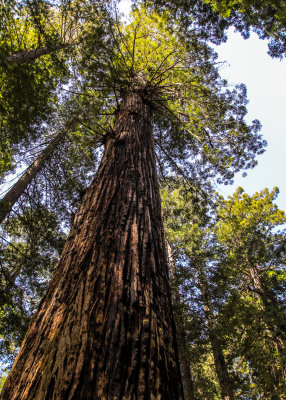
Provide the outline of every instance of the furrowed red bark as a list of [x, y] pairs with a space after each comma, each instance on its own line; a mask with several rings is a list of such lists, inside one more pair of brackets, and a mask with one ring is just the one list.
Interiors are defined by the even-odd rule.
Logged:
[[27, 334], [17, 359], [1, 393], [0, 399], [19, 400], [69, 400], [144, 399], [178, 400], [183, 399], [170, 297], [167, 262], [161, 217], [159, 190], [156, 172], [150, 107], [143, 102], [140, 95], [134, 92], [125, 97], [116, 120], [113, 137], [107, 142], [104, 156], [95, 179], [85, 194], [77, 212], [56, 273]]
[[47, 160], [56, 148], [65, 135], [66, 131], [65, 129], [60, 131], [43, 151], [37, 159], [30, 165], [26, 171], [12, 187], [7, 193], [0, 201], [0, 224], [5, 219], [15, 204], [31, 182], [44, 165]]

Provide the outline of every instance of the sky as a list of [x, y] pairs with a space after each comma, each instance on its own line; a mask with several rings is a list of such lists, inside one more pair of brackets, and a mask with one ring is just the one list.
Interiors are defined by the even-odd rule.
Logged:
[[266, 188], [272, 189], [275, 185], [279, 187], [280, 193], [276, 202], [280, 208], [286, 210], [286, 181], [285, 177], [286, 167], [286, 60], [272, 59], [267, 53], [267, 42], [260, 39], [253, 33], [249, 39], [244, 40], [240, 34], [231, 30], [228, 34], [228, 42], [215, 47], [219, 57], [219, 61], [227, 60], [227, 65], [219, 71], [231, 84], [242, 83], [246, 84], [249, 103], [247, 107], [248, 111], [246, 118], [248, 123], [257, 118], [262, 124], [261, 134], [268, 143], [265, 153], [257, 157], [258, 164], [254, 169], [247, 171], [247, 175], [244, 179], [241, 172], [237, 174], [232, 186], [219, 186], [219, 191], [224, 195], [230, 195], [238, 186], [242, 186], [249, 195]]

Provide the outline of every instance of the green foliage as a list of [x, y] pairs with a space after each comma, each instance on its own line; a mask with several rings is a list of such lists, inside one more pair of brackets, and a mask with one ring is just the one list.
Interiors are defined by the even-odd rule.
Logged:
[[0, 84], [1, 88], [0, 99], [0, 125], [1, 129], [0, 138], [1, 154], [3, 154], [3, 161], [0, 165], [0, 177], [8, 170], [14, 169], [13, 156], [19, 143], [28, 142], [35, 139], [41, 131], [39, 127], [42, 122], [48, 119], [58, 100], [55, 90], [61, 79], [68, 71], [60, 60], [47, 55], [31, 63], [26, 63], [19, 65], [5, 63], [5, 58], [15, 53], [26, 51], [43, 44], [39, 32], [27, 7], [21, 2], [8, 1], [0, 3], [0, 51], [1, 55], [0, 74]]
[[24, 214], [9, 219], [6, 229], [0, 237], [1, 246], [0, 259], [0, 290], [1, 294], [0, 313], [0, 337], [1, 361], [10, 364], [16, 354], [25, 334], [32, 316], [35, 311], [40, 300], [44, 294], [66, 239], [65, 235], [61, 230], [56, 216], [41, 206], [32, 210], [26, 209]]
[[4, 171], [10, 165], [9, 169], [14, 166], [11, 163], [11, 158], [17, 147], [16, 146], [24, 141], [27, 143], [37, 137], [42, 130], [37, 128], [43, 121], [48, 119], [50, 114], [55, 110], [55, 106], [57, 102], [57, 96], [54, 91], [58, 80], [55, 76], [54, 72], [44, 58], [35, 63], [16, 66], [10, 66], [8, 70], [0, 72], [1, 87], [0, 112], [1, 136], [1, 145], [7, 162], [3, 165]]
[[8, 375], [8, 370], [3, 370], [0, 375], [0, 390], [1, 390], [5, 382]]
[[269, 54], [273, 57], [282, 57], [286, 50], [286, 8], [283, 1], [271, 0], [272, 1], [267, 0], [256, 2], [250, 2], [247, 0], [233, 0], [229, 1], [223, 0], [204, 0], [205, 2], [210, 4], [215, 12], [217, 12], [224, 18], [232, 20], [232, 24], [243, 33], [246, 38], [249, 34], [249, 30], [250, 26], [262, 39], [270, 39], [269, 46]]
[[158, 11], [167, 9], [171, 10], [171, 18], [179, 19], [184, 29], [184, 34], [187, 35], [190, 30], [196, 30], [197, 34], [206, 39], [218, 44], [227, 39], [226, 32], [229, 27], [232, 26], [241, 33], [244, 38], [248, 38], [251, 30], [257, 33], [260, 38], [268, 40], [269, 54], [273, 57], [284, 57], [286, 52], [286, 10], [284, 1], [274, 0], [265, 0], [252, 2], [247, 0], [168, 0], [155, 0], [155, 2], [150, 2], [151, 6], [155, 5], [158, 9]]

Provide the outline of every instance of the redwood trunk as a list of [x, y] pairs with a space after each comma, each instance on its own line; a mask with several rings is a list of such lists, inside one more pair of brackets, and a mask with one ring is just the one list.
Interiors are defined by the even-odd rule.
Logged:
[[23, 343], [20, 353], [7, 380], [0, 398], [12, 400], [69, 400], [144, 399], [178, 400], [183, 399], [171, 306], [167, 263], [161, 218], [159, 190], [156, 172], [150, 107], [142, 102], [140, 94], [132, 93], [125, 98], [115, 124], [114, 135], [107, 144], [104, 156], [96, 177], [84, 196], [78, 210], [56, 274]]
[[2, 223], [22, 194], [23, 194], [27, 187], [35, 177], [41, 169], [49, 157], [63, 138], [65, 134], [65, 130], [61, 130], [54, 138], [35, 161], [30, 165], [26, 171], [7, 193], [0, 201], [0, 223]]

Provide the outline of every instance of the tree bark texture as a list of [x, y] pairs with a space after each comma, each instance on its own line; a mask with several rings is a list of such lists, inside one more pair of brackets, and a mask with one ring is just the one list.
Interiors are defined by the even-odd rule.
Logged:
[[216, 372], [218, 378], [221, 394], [223, 400], [234, 400], [233, 387], [228, 371], [220, 340], [217, 334], [212, 306], [208, 289], [206, 277], [204, 272], [201, 268], [199, 271], [199, 283], [202, 295], [204, 305], [204, 309], [207, 322], [208, 326], [208, 334], [212, 349], [214, 360]]
[[168, 278], [168, 270], [161, 217], [159, 190], [156, 171], [150, 106], [143, 102], [140, 95], [135, 92], [126, 96], [118, 113], [114, 129], [114, 136], [107, 142], [104, 156], [95, 179], [85, 194], [75, 216], [75, 220], [55, 275], [24, 340], [19, 355], [7, 380], [0, 398], [4, 400], [102, 400], [112, 399], [177, 400], [183, 399]]
[[30, 165], [26, 171], [20, 178], [12, 187], [0, 201], [0, 223], [2, 223], [22, 194], [23, 194], [27, 187], [35, 177], [44, 165], [48, 158], [53, 153], [57, 146], [64, 137], [67, 130], [64, 129], [59, 132], [49, 144], [43, 151], [37, 159]]

